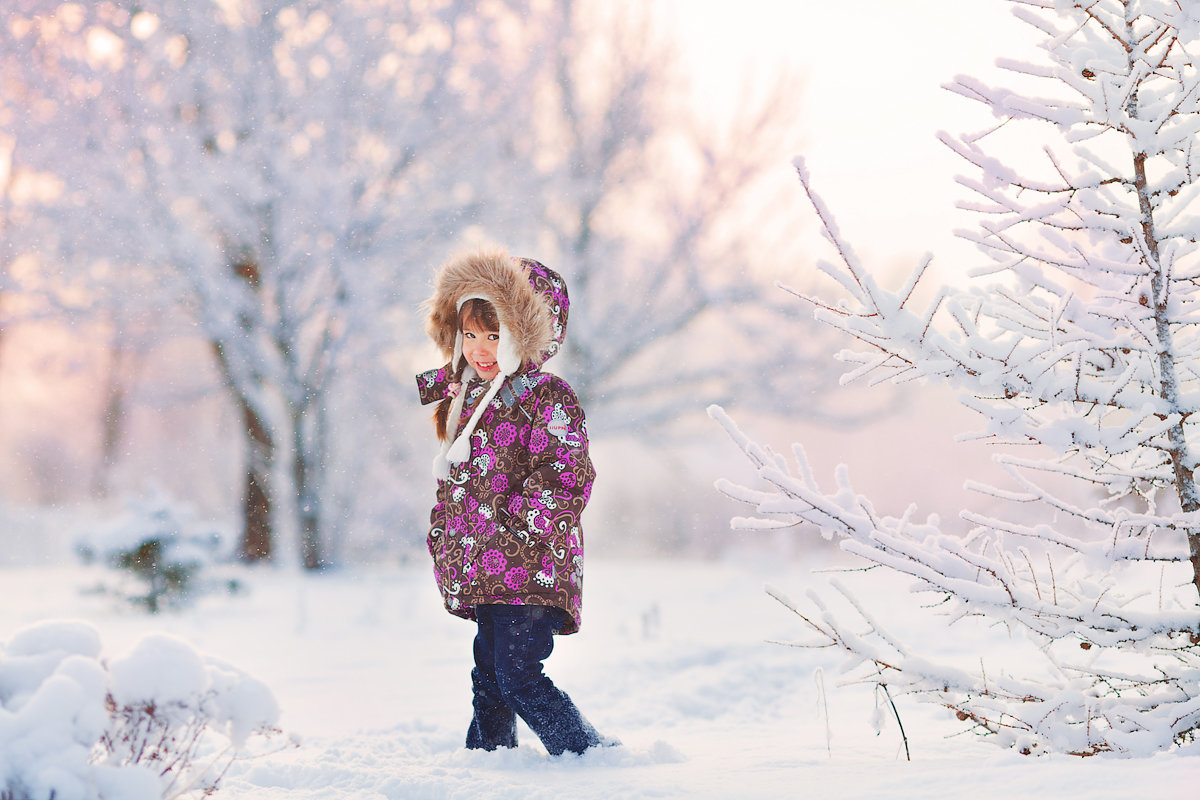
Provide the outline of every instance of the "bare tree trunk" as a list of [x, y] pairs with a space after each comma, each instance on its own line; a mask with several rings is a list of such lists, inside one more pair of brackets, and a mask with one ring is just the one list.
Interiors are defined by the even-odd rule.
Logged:
[[[1200, 495], [1197, 491], [1194, 474], [1189, 466], [1191, 461], [1184, 429], [1185, 414], [1179, 413], [1180, 406], [1178, 378], [1175, 366], [1179, 355], [1174, 344], [1169, 312], [1169, 288], [1160, 257], [1159, 246], [1148, 182], [1145, 153], [1135, 152], [1133, 160], [1135, 189], [1138, 197], [1142, 231], [1149, 260], [1152, 297], [1146, 300], [1152, 309], [1158, 344], [1159, 383], [1161, 395], [1176, 416], [1176, 420], [1168, 432], [1169, 447], [1168, 452], [1173, 471], [1175, 487], [1183, 512], [1189, 514], [1200, 509]], [[1193, 584], [1200, 599], [1200, 530], [1193, 528], [1187, 531], [1190, 560], [1193, 571]], [[1126, 108], [1132, 118], [1137, 118], [1138, 93], [1132, 92]], [[1127, 21], [1127, 34], [1133, 42], [1132, 31]], [[1131, 64], [1131, 75], [1135, 67]]]
[[124, 431], [126, 389], [124, 372], [128, 356], [126, 350], [115, 340], [111, 349], [111, 358], [104, 393], [104, 406], [101, 419], [102, 429], [99, 458], [92, 482], [92, 496], [102, 499], [108, 497], [111, 490], [111, 474], [117, 460], [117, 450]]
[[[270, 430], [245, 393], [240, 389], [222, 343], [214, 339], [212, 347], [225, 382], [239, 407], [246, 437], [247, 453], [243, 485], [243, 534], [239, 556], [242, 561], [251, 563], [273, 559], [272, 495], [270, 485], [275, 457], [275, 443]], [[257, 292], [260, 284], [259, 265], [251, 258], [237, 257], [230, 260], [230, 270], [253, 291]], [[252, 322], [244, 314], [240, 320], [240, 329], [249, 336], [253, 328]]]
[[249, 448], [244, 478], [243, 511], [244, 529], [239, 557], [242, 561], [251, 562], [270, 560], [272, 556], [271, 495], [269, 489], [270, 471], [269, 467], [274, 457], [274, 443], [269, 433], [254, 409], [244, 399], [238, 398]]
[[247, 450], [243, 481], [243, 530], [239, 558], [245, 562], [256, 562], [273, 558], [272, 495], [270, 490], [271, 470], [275, 456], [275, 444], [269, 429], [245, 395], [237, 390], [221, 343], [214, 340], [211, 344], [226, 384], [237, 405], [242, 418], [242, 429], [245, 433]]
[[320, 466], [319, 449], [312, 440], [316, 437], [305, 437], [303, 428], [305, 419], [302, 411], [292, 414], [293, 452], [293, 473], [300, 531], [302, 563], [306, 569], [317, 570], [327, 565], [322, 553], [320, 531], [320, 498], [318, 473]]

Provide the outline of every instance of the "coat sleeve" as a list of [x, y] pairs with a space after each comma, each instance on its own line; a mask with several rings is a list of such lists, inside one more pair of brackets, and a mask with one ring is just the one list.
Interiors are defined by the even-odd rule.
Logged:
[[572, 390], [562, 380], [554, 379], [536, 393], [527, 445], [531, 455], [530, 470], [519, 491], [511, 496], [508, 509], [514, 528], [528, 532], [535, 541], [553, 539], [578, 527], [580, 516], [590, 497], [595, 472], [589, 453], [585, 414]]
[[451, 368], [448, 364], [440, 368], [426, 371], [416, 376], [417, 387], [421, 403], [425, 405], [442, 400], [447, 396], [451, 383], [452, 373]]

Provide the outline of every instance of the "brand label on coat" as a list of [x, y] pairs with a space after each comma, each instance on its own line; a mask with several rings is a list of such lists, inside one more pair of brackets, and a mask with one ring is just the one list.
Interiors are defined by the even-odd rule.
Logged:
[[553, 411], [550, 419], [547, 424], [547, 432], [569, 446], [578, 446], [579, 442], [577, 437], [572, 435], [572, 431], [569, 417], [560, 407], [556, 407]]
[[568, 427], [565, 421], [551, 420], [547, 429], [550, 434], [564, 441], [566, 440], [568, 432]]

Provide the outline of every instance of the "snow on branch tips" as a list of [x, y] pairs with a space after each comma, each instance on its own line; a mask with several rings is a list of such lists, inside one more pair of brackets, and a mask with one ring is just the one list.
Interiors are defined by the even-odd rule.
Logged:
[[717, 482], [717, 490], [754, 511], [733, 521], [734, 528], [821, 533], [875, 575], [900, 575], [934, 601], [923, 608], [945, 626], [984, 625], [978, 666], [963, 666], [929, 640], [905, 644], [850, 586], [836, 585], [837, 604], [814, 594], [802, 605], [774, 593], [804, 624], [811, 644], [845, 651], [848, 676], [942, 706], [964, 727], [1023, 753], [1146, 755], [1172, 749], [1195, 749], [1200, 723], [1200, 494], [1196, 486], [1195, 416], [1200, 409], [1199, 245], [1192, 202], [1200, 192], [1195, 143], [1200, 126], [1200, 72], [1194, 64], [1198, 17], [1174, 0], [1101, 0], [1043, 3], [1009, 0], [1040, 38], [1045, 63], [1004, 65], [1038, 90], [992, 88], [969, 76], [957, 79], [951, 91], [988, 107], [999, 123], [981, 134], [938, 136], [963, 162], [961, 185], [983, 199], [963, 207], [980, 213], [979, 228], [960, 234], [979, 245], [980, 264], [963, 264], [969, 285], [940, 289], [926, 314], [907, 308], [928, 261], [895, 293], [882, 288], [840, 234], [802, 159], [795, 162], [799, 179], [838, 261], [820, 265], [841, 293], [828, 297], [795, 295], [816, 309], [816, 318], [866, 346], [841, 358], [854, 365], [842, 380], [899, 383], [919, 378], [947, 385], [981, 424], [959, 438], [992, 446], [1002, 477], [983, 480], [920, 461], [921, 453], [899, 453], [897, 468], [965, 478], [978, 504], [918, 520], [915, 506], [891, 515], [853, 488], [846, 465], [823, 487], [798, 444], [791, 462], [745, 434], [719, 406], [708, 410], [752, 464], [755, 483]]

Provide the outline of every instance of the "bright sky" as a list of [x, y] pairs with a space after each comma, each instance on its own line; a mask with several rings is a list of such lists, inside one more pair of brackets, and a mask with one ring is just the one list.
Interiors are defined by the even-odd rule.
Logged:
[[[793, 151], [780, 157], [794, 185], [798, 236], [812, 247], [792, 273], [777, 276], [782, 283], [804, 286], [818, 260], [834, 259], [790, 165], [792, 157], [803, 154], [817, 191], [834, 213], [842, 233], [866, 263], [890, 287], [897, 288], [926, 252], [935, 256], [929, 280], [937, 284], [958, 280], [969, 268], [985, 263], [983, 255], [953, 235], [953, 229], [975, 226], [975, 216], [955, 209], [955, 203], [970, 196], [954, 179], [971, 168], [937, 140], [937, 132], [966, 133], [989, 127], [992, 119], [984, 108], [941, 87], [964, 73], [991, 83], [1014, 85], [1021, 80], [994, 67], [997, 57], [1041, 62], [1037, 31], [1013, 18], [1007, 0], [659, 0], [674, 5], [679, 20], [673, 33], [693, 45], [697, 76], [716, 94], [736, 91], [735, 76], [749, 65], [762, 74], [791, 67], [801, 71], [805, 87], [794, 103], [802, 131]], [[974, 428], [978, 421], [946, 396], [928, 389], [900, 426], [886, 418], [855, 431], [802, 427], [795, 438], [804, 442], [822, 480], [835, 463], [848, 463], [857, 489], [868, 492], [893, 512], [914, 500], [925, 511], [975, 499], [949, 482], [931, 481], [925, 470], [898, 469], [883, 453], [921, 452], [929, 460], [984, 480], [992, 479], [989, 453], [954, 446], [953, 434]], [[827, 282], [818, 284], [818, 293], [836, 297], [840, 291]]]
[[[674, 33], [694, 47], [697, 78], [717, 91], [735, 92], [732, 77], [750, 67], [762, 75], [793, 66], [801, 71], [805, 87], [794, 108], [801, 119], [802, 136], [789, 156], [804, 155], [818, 192], [834, 212], [842, 232], [869, 265], [910, 267], [926, 252], [933, 252], [939, 276], [969, 260], [968, 266], [980, 263], [975, 249], [952, 236], [952, 228], [972, 226], [973, 216], [954, 210], [954, 202], [968, 196], [953, 180], [969, 167], [935, 139], [939, 129], [957, 133], [982, 129], [990, 119], [980, 106], [940, 87], [961, 73], [1000, 83], [1010, 80], [993, 65], [998, 56], [1037, 61], [1036, 31], [1013, 17], [1006, 0], [662, 0], [674, 6], [678, 21]], [[796, 181], [797, 208], [815, 232], [816, 222]]]

